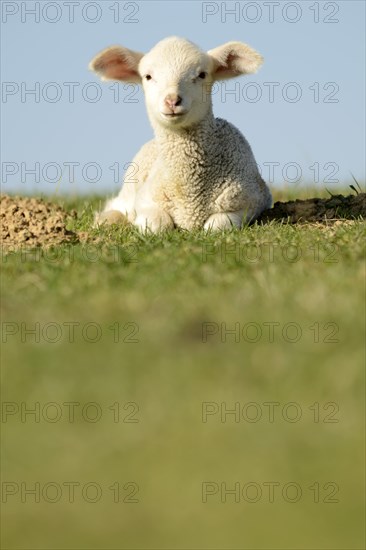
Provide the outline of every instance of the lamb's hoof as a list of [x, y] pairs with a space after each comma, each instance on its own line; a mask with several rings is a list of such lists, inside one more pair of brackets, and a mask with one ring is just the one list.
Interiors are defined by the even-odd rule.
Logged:
[[174, 228], [174, 223], [170, 215], [163, 211], [151, 208], [152, 209], [146, 209], [138, 214], [136, 218], [134, 223], [138, 228], [142, 232], [148, 232], [157, 233], [162, 231], [169, 230]]
[[210, 216], [204, 225], [204, 230], [209, 231], [216, 231], [232, 229], [233, 227], [240, 228], [242, 219], [242, 212], [234, 213], [217, 213]]
[[105, 225], [103, 224], [110, 225], [114, 224], [123, 225], [127, 225], [128, 221], [127, 217], [119, 211], [115, 210], [111, 210], [109, 211], [101, 212], [96, 215], [95, 224], [96, 226]]

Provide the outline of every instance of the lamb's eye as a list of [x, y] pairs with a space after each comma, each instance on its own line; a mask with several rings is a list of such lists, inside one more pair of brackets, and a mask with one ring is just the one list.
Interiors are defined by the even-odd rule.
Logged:
[[198, 76], [200, 77], [198, 78], [205, 79], [206, 75], [206, 74], [205, 72], [201, 72]]
[[152, 76], [151, 78], [151, 75], [147, 74], [148, 75], [145, 75], [146, 80], [151, 80]]

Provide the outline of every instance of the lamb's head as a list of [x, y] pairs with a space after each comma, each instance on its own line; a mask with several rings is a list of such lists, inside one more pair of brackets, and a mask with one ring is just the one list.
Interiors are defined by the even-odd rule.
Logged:
[[142, 84], [144, 91], [148, 113], [153, 126], [157, 124], [174, 129], [191, 127], [203, 120], [212, 112], [211, 91], [214, 81], [256, 72], [262, 62], [262, 56], [247, 45], [240, 42], [230, 42], [204, 53], [193, 43], [181, 38], [172, 37], [161, 41], [147, 55], [117, 46], [108, 48], [96, 56], [90, 64], [90, 68], [100, 75], [103, 80], [118, 80]]

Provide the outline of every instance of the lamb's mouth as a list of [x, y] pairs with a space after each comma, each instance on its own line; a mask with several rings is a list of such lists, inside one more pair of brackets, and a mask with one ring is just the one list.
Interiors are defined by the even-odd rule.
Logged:
[[161, 112], [161, 115], [165, 118], [172, 119], [179, 118], [185, 115], [187, 113], [185, 112], [167, 113], [165, 113]]

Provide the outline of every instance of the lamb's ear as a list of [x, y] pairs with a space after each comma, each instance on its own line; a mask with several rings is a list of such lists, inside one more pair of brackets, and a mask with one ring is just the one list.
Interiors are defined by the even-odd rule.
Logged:
[[95, 72], [100, 76], [102, 80], [119, 80], [128, 82], [139, 83], [141, 82], [141, 78], [138, 72], [138, 66], [141, 59], [144, 55], [143, 53], [133, 51], [123, 47], [117, 46], [113, 46], [105, 49], [95, 56], [89, 65], [89, 69]]
[[255, 73], [264, 61], [261, 55], [249, 46], [240, 42], [229, 42], [207, 52], [213, 59], [214, 63], [213, 70], [213, 78], [216, 80], [226, 79], [245, 74]]

